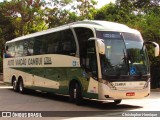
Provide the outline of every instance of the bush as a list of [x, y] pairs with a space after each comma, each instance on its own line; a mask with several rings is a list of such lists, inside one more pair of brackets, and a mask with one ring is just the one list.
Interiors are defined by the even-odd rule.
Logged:
[[151, 72], [151, 88], [160, 88], [160, 58], [158, 57], [154, 58], [152, 58], [151, 63], [151, 70], [150, 68]]

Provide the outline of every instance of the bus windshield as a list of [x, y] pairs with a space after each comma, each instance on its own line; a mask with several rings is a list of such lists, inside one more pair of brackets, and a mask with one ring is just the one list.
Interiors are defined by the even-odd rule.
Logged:
[[112, 32], [100, 31], [102, 32], [97, 32], [97, 36], [102, 39], [104, 40], [105, 46], [105, 55], [100, 55], [101, 59], [100, 57], [101, 62], [102, 74], [103, 79], [112, 80], [117, 80], [117, 78], [123, 80], [130, 80], [124, 77], [127, 76], [142, 76], [147, 74], [148, 72], [149, 74], [148, 59], [145, 47], [143, 47], [143, 41], [141, 36], [139, 35], [141, 34], [126, 33]]

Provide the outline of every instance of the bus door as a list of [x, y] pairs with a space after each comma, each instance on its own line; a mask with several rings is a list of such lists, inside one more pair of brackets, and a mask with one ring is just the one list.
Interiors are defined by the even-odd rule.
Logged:
[[[86, 67], [86, 71], [88, 71], [88, 75], [90, 75], [89, 80], [88, 93], [94, 93], [94, 97], [93, 98], [100, 99], [98, 98], [102, 95], [101, 94], [103, 88], [101, 82], [102, 82], [101, 79], [102, 78], [101, 73], [100, 58], [99, 60], [100, 56], [98, 55], [104, 55], [105, 53], [105, 45], [102, 39], [94, 38], [90, 38], [87, 43], [87, 52]], [[93, 97], [89, 97], [91, 98]]]

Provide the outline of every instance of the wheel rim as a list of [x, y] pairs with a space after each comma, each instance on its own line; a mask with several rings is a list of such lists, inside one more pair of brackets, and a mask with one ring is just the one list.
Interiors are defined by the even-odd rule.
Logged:
[[20, 82], [19, 89], [21, 93], [23, 90], [23, 84], [21, 80]]
[[16, 90], [16, 81], [14, 81], [13, 84], [13, 89]]
[[77, 93], [76, 87], [73, 91], [74, 93], [74, 97], [73, 95], [74, 99], [76, 99]]

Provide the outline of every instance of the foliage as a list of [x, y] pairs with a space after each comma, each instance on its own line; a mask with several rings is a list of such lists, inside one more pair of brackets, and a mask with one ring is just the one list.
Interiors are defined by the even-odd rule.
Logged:
[[4, 16], [12, 18], [12, 22], [15, 26], [16, 27], [15, 31], [16, 37], [28, 34], [35, 32], [44, 30], [45, 29], [58, 26], [80, 20], [89, 19], [93, 19], [96, 12], [95, 6], [96, 4], [97, 3], [93, 0], [46, 0], [48, 1], [42, 0], [14, 0], [8, 1], [6, 0], [0, 4], [0, 10], [3, 14]]
[[74, 22], [80, 20], [89, 19], [93, 19], [94, 17], [95, 11], [96, 13], [95, 8], [96, 2], [93, 0], [49, 0], [51, 1], [47, 4], [50, 6], [46, 8], [47, 12], [46, 17], [48, 18], [46, 22], [49, 24], [49, 28], [54, 27], [68, 23]]
[[0, 48], [2, 49], [4, 45], [5, 41], [7, 41], [13, 39], [15, 36], [15, 32], [14, 34], [15, 29], [15, 25], [13, 23], [13, 19], [9, 17], [4, 16], [0, 10], [0, 19], [1, 17], [0, 22]]
[[[5, 16], [10, 17], [10, 16], [14, 19], [13, 23], [16, 24], [16, 35], [19, 36], [20, 36], [37, 31], [39, 31], [38, 27], [42, 26], [42, 28], [44, 28], [43, 25], [44, 21], [43, 20], [43, 12], [42, 8], [44, 5], [46, 3], [40, 0], [13, 0], [9, 2], [5, 1], [4, 1], [0, 8], [0, 9]], [[37, 30], [36, 28], [37, 26]], [[41, 28], [40, 30], [42, 30]]]
[[9, 40], [13, 39], [15, 37], [15, 33], [14, 30], [15, 32], [15, 27], [13, 23], [13, 19], [9, 17], [4, 16], [1, 11], [0, 9], [0, 19], [1, 17], [0, 22], [0, 73], [4, 72], [3, 71], [3, 67], [2, 56], [4, 47], [4, 43]]

